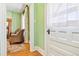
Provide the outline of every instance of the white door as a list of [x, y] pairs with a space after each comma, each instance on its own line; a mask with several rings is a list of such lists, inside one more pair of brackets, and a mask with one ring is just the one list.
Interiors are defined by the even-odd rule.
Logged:
[[59, 48], [54, 45], [56, 42], [53, 41], [58, 41], [58, 39], [57, 38], [59, 33], [56, 31], [58, 31], [60, 27], [65, 27], [67, 23], [65, 22], [67, 21], [66, 18], [67, 18], [66, 11], [66, 4], [58, 3], [54, 3], [52, 4], [47, 4], [47, 14], [46, 27], [47, 30], [46, 35], [46, 40], [47, 38], [46, 42], [47, 46], [46, 44], [47, 48], [47, 54], [50, 55], [62, 55], [61, 51], [60, 53], [59, 51], [61, 50], [58, 51]]
[[53, 55], [60, 56], [61, 55], [62, 56], [79, 55], [78, 51], [79, 53], [79, 26], [78, 28], [79, 22], [79, 16], [78, 18], [79, 12], [79, 6], [78, 8], [79, 4], [72, 4], [58, 3], [54, 3], [52, 4], [47, 4], [47, 13], [46, 28], [46, 43], [47, 51], [47, 55]]

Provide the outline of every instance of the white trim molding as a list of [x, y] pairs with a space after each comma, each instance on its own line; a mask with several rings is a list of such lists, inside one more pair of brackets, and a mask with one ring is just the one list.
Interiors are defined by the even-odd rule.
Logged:
[[29, 15], [30, 19], [29, 17], [30, 21], [30, 42], [29, 40], [30, 46], [30, 51], [34, 51], [34, 4], [32, 3], [27, 5], [29, 5], [29, 9], [30, 15], [29, 13], [30, 17]]
[[7, 54], [7, 45], [6, 32], [7, 34], [6, 25], [7, 27], [6, 22], [6, 4], [0, 4], [0, 9], [1, 7], [0, 12], [0, 35], [1, 33], [0, 38], [0, 56], [6, 56]]
[[36, 50], [41, 54], [44, 56], [46, 56], [46, 54], [45, 50], [44, 50], [41, 48], [37, 46], [35, 46], [35, 50]]
[[44, 47], [46, 52], [45, 52], [47, 56], [47, 4], [46, 2], [44, 11], [45, 19], [45, 30], [44, 35], [45, 35], [44, 39], [45, 37], [44, 42]]

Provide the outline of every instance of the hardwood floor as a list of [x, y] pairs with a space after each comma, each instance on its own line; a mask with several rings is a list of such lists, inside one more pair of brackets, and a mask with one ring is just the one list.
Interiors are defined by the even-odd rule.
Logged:
[[23, 47], [26, 47], [17, 52], [8, 52], [8, 56], [41, 56], [43, 55], [38, 52], [39, 51], [30, 52], [30, 45], [28, 44], [24, 44], [25, 46]]

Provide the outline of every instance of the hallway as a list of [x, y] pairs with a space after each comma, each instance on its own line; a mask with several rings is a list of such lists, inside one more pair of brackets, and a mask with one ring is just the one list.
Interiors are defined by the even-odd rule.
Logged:
[[17, 52], [14, 52], [8, 53], [8, 56], [42, 56], [38, 51], [30, 52], [30, 45], [28, 44], [24, 44], [25, 46], [23, 49]]

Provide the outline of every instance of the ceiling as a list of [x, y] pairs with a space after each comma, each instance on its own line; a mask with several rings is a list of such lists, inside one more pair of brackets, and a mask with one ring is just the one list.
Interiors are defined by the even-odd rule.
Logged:
[[6, 4], [7, 10], [12, 11], [18, 12], [21, 13], [24, 9], [26, 5], [25, 3], [8, 3]]

